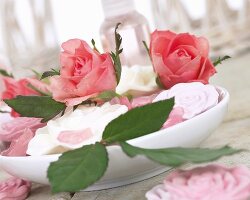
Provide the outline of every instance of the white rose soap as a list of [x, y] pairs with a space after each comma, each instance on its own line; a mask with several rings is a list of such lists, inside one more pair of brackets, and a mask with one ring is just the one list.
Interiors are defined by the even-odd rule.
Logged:
[[28, 146], [27, 155], [42, 155], [60, 153], [73, 149], [79, 148], [85, 145], [92, 144], [98, 141], [101, 141], [103, 131], [108, 123], [122, 114], [128, 111], [127, 107], [123, 105], [113, 105], [106, 103], [100, 107], [93, 107], [79, 106], [76, 110], [68, 112], [63, 116], [57, 119], [49, 121], [47, 125], [43, 128], [38, 129], [34, 138], [30, 142]]
[[183, 115], [183, 119], [187, 120], [192, 118], [197, 115], [208, 110], [218, 104], [219, 98], [219, 94], [215, 87], [211, 85], [206, 85], [202, 83], [198, 82], [193, 82], [191, 83], [180, 83], [175, 85], [171, 88], [160, 93], [153, 101], [154, 102], [175, 97], [175, 103], [174, 107], [177, 108], [182, 108], [184, 112]]

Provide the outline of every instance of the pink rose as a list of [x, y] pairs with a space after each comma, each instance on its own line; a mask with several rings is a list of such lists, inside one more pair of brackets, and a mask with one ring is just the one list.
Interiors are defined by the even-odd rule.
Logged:
[[250, 171], [247, 167], [241, 166], [236, 167], [232, 168], [227, 168], [222, 166], [214, 165], [209, 165], [205, 167], [200, 167], [185, 171], [179, 170], [173, 172], [167, 176], [162, 185], [158, 185], [146, 193], [147, 200], [247, 200], [250, 196]]
[[41, 119], [37, 118], [19, 117], [11, 120], [2, 124], [2, 128], [0, 130], [0, 140], [5, 141], [11, 142], [11, 141], [15, 140], [20, 137], [23, 133], [25, 129], [30, 129], [34, 134], [37, 129], [42, 127], [46, 125], [45, 123], [40, 123]]
[[26, 156], [26, 152], [28, 148], [28, 145], [31, 139], [34, 137], [35, 133], [33, 132], [29, 129], [25, 129], [22, 134], [17, 139], [13, 140], [8, 148], [2, 152], [1, 153], [2, 156]]
[[100, 54], [92, 49], [85, 41], [77, 39], [72, 39], [62, 44], [63, 51], [60, 59], [61, 63], [61, 67], [60, 76], [55, 76], [51, 78], [51, 86], [53, 97], [56, 101], [63, 102], [70, 106], [76, 105], [90, 98], [95, 96], [99, 93], [108, 90], [114, 90], [117, 84], [116, 79], [113, 62], [109, 54], [108, 53]]
[[22, 180], [18, 178], [13, 177], [1, 183], [0, 184], [0, 199], [3, 200], [25, 200], [27, 197], [30, 191], [31, 187], [31, 183], [27, 181]]
[[178, 107], [182, 108], [184, 112], [183, 115], [183, 119], [190, 119], [199, 114], [208, 110], [218, 104], [219, 98], [219, 94], [215, 87], [211, 85], [205, 85], [199, 82], [194, 82], [190, 83], [180, 83], [175, 85], [171, 88], [162, 92], [155, 98], [153, 102], [154, 102], [175, 97], [175, 103], [174, 107]]
[[208, 57], [209, 51], [209, 45], [207, 39], [202, 37], [197, 37], [193, 35], [186, 33], [177, 34], [170, 31], [159, 31], [155, 30], [151, 35], [150, 49], [150, 53], [152, 60], [154, 69], [160, 79], [161, 82], [167, 89], [178, 83], [187, 82], [198, 81], [207, 84], [209, 79], [216, 71], [211, 61]]
[[[28, 84], [29, 82], [25, 79], [21, 79], [17, 81], [12, 78], [6, 77], [4, 77], [3, 80], [5, 85], [5, 89], [2, 94], [2, 99], [12, 99], [19, 95], [27, 96], [30, 95], [39, 95], [39, 93], [35, 91], [29, 87], [28, 88]], [[20, 116], [19, 114], [12, 109], [11, 115], [14, 117], [16, 117]]]

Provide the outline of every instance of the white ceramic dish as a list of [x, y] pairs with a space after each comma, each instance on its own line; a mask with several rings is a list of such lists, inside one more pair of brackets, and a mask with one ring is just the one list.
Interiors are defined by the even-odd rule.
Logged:
[[[198, 145], [210, 135], [222, 121], [227, 110], [227, 106], [229, 101], [229, 94], [224, 88], [218, 88], [221, 92], [221, 101], [216, 106], [205, 112], [191, 119], [166, 129], [161, 130], [145, 136], [128, 141], [130, 144], [141, 147], [148, 148], [162, 148], [179, 146], [186, 147], [193, 147]], [[153, 162], [142, 156], [139, 156], [134, 158], [130, 158], [125, 155], [118, 146], [108, 146], [109, 162], [109, 166], [104, 176], [96, 183], [85, 190], [86, 191], [105, 189], [128, 184], [149, 178], [161, 173], [169, 169]], [[60, 155], [55, 155], [38, 156], [20, 157], [10, 157], [0, 156], [0, 167], [8, 173], [18, 177], [42, 184], [49, 184], [49, 183], [46, 177], [46, 172], [50, 162], [57, 160]]]

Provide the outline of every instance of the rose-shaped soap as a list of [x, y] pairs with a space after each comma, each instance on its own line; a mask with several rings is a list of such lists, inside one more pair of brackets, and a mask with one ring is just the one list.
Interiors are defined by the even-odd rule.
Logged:
[[2, 123], [0, 131], [0, 140], [2, 141], [6, 141], [10, 142], [17, 139], [18, 138], [22, 135], [25, 129], [29, 129], [34, 133], [37, 129], [42, 127], [46, 125], [45, 123], [40, 123], [41, 119], [37, 118], [19, 117], [18, 117], [4, 123]]
[[31, 184], [30, 182], [22, 180], [18, 178], [13, 177], [5, 181], [0, 183], [0, 199], [3, 200], [25, 200], [30, 192]]
[[175, 125], [184, 121], [183, 117], [184, 113], [184, 112], [183, 108], [179, 107], [175, 107], [170, 113], [168, 118], [164, 124], [162, 128], [167, 128]]
[[51, 78], [51, 89], [53, 96], [53, 98], [57, 101], [63, 102], [70, 106], [76, 105], [90, 98], [95, 96], [99, 93], [108, 90], [114, 90], [117, 84], [116, 77], [112, 60], [108, 53], [100, 54], [96, 51], [91, 48], [85, 41], [77, 39], [72, 39], [62, 44], [63, 51], [61, 54], [60, 59], [61, 65], [60, 76], [55, 76]]
[[32, 155], [40, 155], [60, 153], [72, 149], [80, 148], [84, 145], [92, 144], [102, 139], [102, 134], [105, 128], [108, 123], [122, 114], [128, 111], [127, 106], [123, 105], [111, 105], [110, 103], [106, 103], [99, 107], [97, 106], [88, 107], [84, 106], [80, 106], [76, 109], [74, 111], [70, 111], [63, 116], [59, 118], [54, 120], [50, 120], [44, 128], [38, 129], [34, 138], [30, 142], [28, 146], [27, 154]]
[[168, 175], [162, 184], [155, 187], [146, 193], [147, 200], [245, 200], [249, 199], [250, 195], [250, 171], [246, 166], [241, 166], [230, 168], [225, 167], [217, 165], [207, 165], [209, 166], [195, 168], [187, 171], [179, 170], [173, 172]]
[[216, 71], [211, 61], [208, 57], [209, 51], [209, 45], [207, 39], [201, 37], [197, 37], [193, 35], [186, 33], [177, 34], [170, 31], [159, 31], [155, 30], [151, 35], [150, 52], [154, 69], [160, 79], [161, 83], [168, 89], [174, 85], [178, 83], [184, 83], [188, 82], [197, 81], [207, 84], [209, 79]]
[[12, 141], [9, 147], [2, 152], [1, 151], [1, 155], [6, 156], [26, 156], [26, 152], [28, 147], [28, 144], [33, 137], [34, 137], [35, 133], [29, 129], [25, 129], [21, 135], [16, 139]]
[[183, 119], [189, 119], [211, 108], [217, 104], [219, 99], [219, 94], [215, 87], [211, 85], [205, 85], [199, 82], [193, 82], [191, 83], [181, 83], [177, 84], [170, 89], [162, 92], [155, 98], [153, 102], [170, 98], [175, 97], [175, 103], [174, 107], [178, 107], [182, 108], [184, 112], [183, 115]]

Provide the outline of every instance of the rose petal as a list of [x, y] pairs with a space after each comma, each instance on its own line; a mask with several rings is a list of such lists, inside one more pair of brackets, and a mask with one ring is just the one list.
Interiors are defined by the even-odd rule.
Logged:
[[14, 178], [10, 178], [5, 181], [0, 183], [0, 199], [5, 200], [25, 200], [29, 193], [31, 188], [31, 183], [27, 181], [22, 180], [18, 178], [12, 177]]
[[37, 129], [42, 127], [46, 125], [45, 123], [40, 123], [41, 119], [37, 118], [19, 117], [18, 118], [14, 118], [9, 121], [2, 123], [2, 130], [0, 130], [0, 139], [4, 141], [11, 141], [17, 139], [23, 132], [26, 128], [28, 128], [33, 132], [35, 132]]
[[167, 128], [175, 125], [184, 121], [183, 117], [184, 113], [184, 112], [183, 108], [179, 107], [177, 107], [173, 108], [173, 109], [169, 115], [169, 116], [166, 122], [164, 123], [163, 128]]
[[203, 63], [204, 63], [198, 76], [198, 79], [204, 81], [206, 83], [208, 83], [209, 77], [215, 74], [216, 72], [216, 70], [212, 63], [209, 59], [204, 59]]
[[111, 106], [112, 105], [118, 104], [127, 106], [127, 107], [129, 110], [132, 109], [132, 106], [128, 98], [127, 97], [123, 97], [117, 98], [119, 97], [114, 97], [110, 102]]
[[138, 97], [133, 99], [131, 104], [132, 106], [132, 108], [143, 106], [147, 104], [153, 103], [152, 102], [158, 94], [154, 94], [149, 96], [144, 96]]
[[33, 132], [35, 132], [37, 129], [42, 127], [46, 125], [45, 123], [40, 123], [41, 119], [37, 118], [19, 117], [18, 118], [14, 118], [4, 123], [2, 123], [0, 133], [0, 140], [10, 142], [19, 138], [21, 134], [22, 135], [24, 130], [27, 128], [28, 128]]
[[59, 134], [57, 138], [59, 142], [71, 145], [75, 145], [81, 143], [86, 140], [93, 136], [93, 134], [90, 128], [88, 128], [84, 130], [68, 131], [63, 131], [60, 133]]
[[1, 153], [1, 155], [6, 156], [26, 156], [26, 152], [28, 147], [28, 145], [30, 141], [34, 136], [35, 134], [29, 129], [25, 129], [23, 133], [20, 137], [13, 141], [11, 143], [9, 148]]
[[198, 37], [196, 41], [196, 46], [197, 48], [200, 52], [203, 57], [208, 57], [209, 55], [208, 56], [209, 52], [209, 43], [207, 39], [203, 37]]

